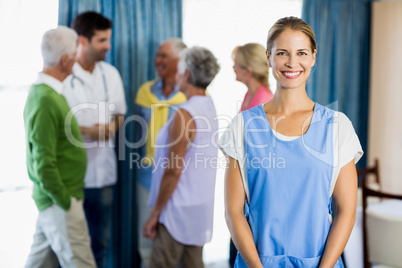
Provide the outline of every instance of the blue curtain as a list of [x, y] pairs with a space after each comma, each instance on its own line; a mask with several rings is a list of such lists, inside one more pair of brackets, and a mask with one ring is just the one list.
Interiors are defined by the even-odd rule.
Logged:
[[370, 33], [371, 1], [367, 0], [303, 0], [302, 18], [314, 29], [317, 43], [317, 61], [307, 86], [307, 94], [315, 101], [324, 105], [328, 105], [345, 113], [352, 122], [366, 155], [358, 163], [359, 167], [366, 165], [368, 120], [369, 74], [370, 52]]
[[[70, 26], [73, 19], [79, 13], [92, 10], [101, 13], [113, 21], [112, 38], [112, 49], [108, 54], [106, 60], [119, 70], [123, 80], [128, 108], [128, 116], [133, 115], [133, 104], [137, 90], [142, 83], [155, 78], [155, 72], [153, 61], [159, 45], [165, 39], [182, 36], [182, 0], [93, 0], [89, 1], [71, 0], [59, 0], [59, 25]], [[108, 267], [136, 267], [139, 262], [137, 251], [136, 197], [135, 192], [136, 181], [134, 169], [130, 168], [130, 155], [135, 139], [134, 135], [135, 131], [133, 122], [128, 122], [120, 132], [124, 131], [125, 135], [121, 135], [117, 145], [119, 160], [119, 178], [117, 183], [112, 235], [111, 257]]]

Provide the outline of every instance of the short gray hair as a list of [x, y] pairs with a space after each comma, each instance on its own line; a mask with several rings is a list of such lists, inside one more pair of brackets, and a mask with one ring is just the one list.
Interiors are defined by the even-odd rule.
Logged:
[[77, 40], [78, 36], [76, 32], [68, 27], [62, 26], [58, 26], [57, 28], [46, 31], [42, 38], [41, 49], [43, 60], [45, 66], [56, 66], [59, 62], [62, 56], [66, 54], [71, 56], [75, 53], [77, 45]]
[[189, 83], [197, 87], [206, 89], [207, 87], [212, 81], [220, 69], [219, 65], [216, 58], [211, 51], [205, 48], [196, 46], [191, 48], [183, 50], [180, 54], [180, 59], [178, 65], [178, 72], [183, 75], [187, 69], [190, 72]]
[[164, 41], [163, 44], [166, 43], [170, 44], [173, 52], [178, 58], [180, 53], [180, 52], [188, 47], [186, 45], [180, 38], [172, 38]]

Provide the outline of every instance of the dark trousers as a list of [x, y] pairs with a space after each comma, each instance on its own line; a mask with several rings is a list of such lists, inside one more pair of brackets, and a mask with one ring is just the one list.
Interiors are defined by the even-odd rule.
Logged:
[[233, 242], [231, 238], [230, 240], [230, 244], [229, 261], [230, 267], [232, 268], [234, 267], [235, 261], [237, 254], [238, 251]]
[[113, 186], [107, 186], [102, 188], [90, 188], [84, 189], [85, 196], [84, 203], [84, 209], [88, 224], [91, 241], [91, 246], [98, 268], [102, 268], [107, 267], [108, 248], [110, 237], [110, 229], [113, 195]]

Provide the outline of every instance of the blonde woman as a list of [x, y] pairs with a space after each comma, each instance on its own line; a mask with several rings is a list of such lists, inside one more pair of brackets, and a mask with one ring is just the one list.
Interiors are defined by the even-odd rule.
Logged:
[[[226, 220], [233, 240], [238, 250], [235, 267], [301, 267], [305, 268], [344, 267], [340, 257], [348, 240], [356, 217], [357, 179], [355, 163], [359, 160], [363, 153], [357, 136], [350, 121], [343, 113], [337, 112], [312, 101], [306, 93], [306, 82], [315, 63], [317, 49], [313, 31], [309, 25], [301, 19], [294, 17], [286, 17], [277, 21], [268, 33], [267, 50], [267, 59], [277, 83], [275, 94], [269, 102], [244, 111], [235, 117], [220, 140], [220, 146], [229, 159], [225, 181], [225, 200]], [[333, 222], [330, 219], [332, 198], [335, 210]]]
[[244, 98], [240, 111], [246, 110], [266, 102], [270, 100], [273, 95], [269, 88], [268, 79], [268, 69], [269, 69], [265, 55], [265, 50], [262, 45], [255, 43], [249, 43], [242, 46], [239, 46], [234, 49], [232, 53], [234, 64], [233, 68], [236, 75], [236, 80], [246, 85], [248, 90]]
[[[233, 69], [236, 75], [236, 80], [246, 85], [248, 90], [243, 100], [240, 110], [240, 112], [247, 110], [256, 106], [267, 102], [271, 99], [273, 95], [269, 88], [268, 76], [269, 74], [269, 68], [265, 53], [265, 48], [261, 45], [257, 43], [248, 43], [242, 46], [237, 46], [232, 53], [232, 58], [234, 62]], [[234, 245], [232, 240], [230, 240], [230, 246], [229, 261], [230, 267], [234, 266], [237, 250]]]

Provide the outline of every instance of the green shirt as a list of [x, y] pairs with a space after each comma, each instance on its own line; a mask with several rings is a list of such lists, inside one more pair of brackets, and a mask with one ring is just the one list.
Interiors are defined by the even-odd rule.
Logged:
[[26, 139], [27, 157], [27, 167], [29, 177], [34, 183], [32, 196], [40, 212], [41, 211], [54, 204], [58, 205], [65, 210], [69, 210], [71, 197], [79, 199], [83, 199], [84, 195], [83, 191], [87, 160], [85, 149], [76, 146], [71, 141], [82, 144], [82, 138], [78, 124], [74, 116], [70, 116], [70, 120], [67, 120], [70, 109], [64, 96], [59, 94], [49, 86], [45, 84], [37, 84], [30, 88], [24, 110], [24, 119]]

